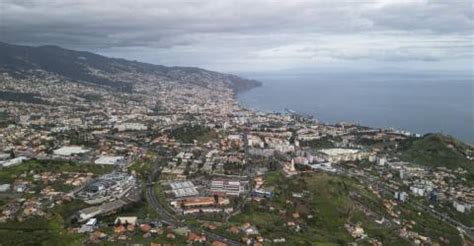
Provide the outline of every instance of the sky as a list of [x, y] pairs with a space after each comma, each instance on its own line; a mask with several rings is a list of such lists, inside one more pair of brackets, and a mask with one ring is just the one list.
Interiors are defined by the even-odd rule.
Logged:
[[89, 51], [109, 56], [171, 66], [195, 66], [223, 72], [244, 73], [299, 73], [325, 71], [338, 72], [382, 72], [395, 71], [403, 73], [417, 72], [436, 73], [462, 73], [472, 76], [474, 51], [473, 41], [474, 19], [473, 0], [440, 0], [436, 1], [420, 0], [277, 0], [269, 1], [247, 0], [185, 0], [89, 0], [73, 1], [39, 0], [30, 1], [14, 0], [0, 0], [0, 41], [16, 44], [31, 45], [57, 45], [67, 48]]

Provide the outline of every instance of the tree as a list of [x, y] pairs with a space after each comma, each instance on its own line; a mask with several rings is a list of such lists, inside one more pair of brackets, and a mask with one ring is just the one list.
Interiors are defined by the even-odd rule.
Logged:
[[11, 149], [10, 152], [10, 158], [12, 159], [16, 157], [15, 153], [13, 149]]

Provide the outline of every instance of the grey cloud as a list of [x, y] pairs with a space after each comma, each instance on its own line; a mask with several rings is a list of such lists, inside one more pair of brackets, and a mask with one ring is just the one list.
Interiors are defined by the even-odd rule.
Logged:
[[[154, 62], [175, 62], [179, 65], [188, 65], [213, 60], [209, 66], [218, 67], [218, 63], [229, 66], [233, 63], [243, 66], [253, 66], [252, 59], [270, 60], [274, 58], [290, 60], [295, 59], [318, 59], [322, 57], [342, 60], [411, 61], [435, 61], [473, 56], [469, 50], [473, 44], [466, 44], [465, 39], [472, 40], [473, 18], [472, 3], [468, 1], [425, 1], [421, 0], [405, 1], [366, 1], [360, 2], [349, 0], [332, 1], [327, 0], [267, 1], [241, 0], [198, 1], [112, 0], [95, 1], [91, 0], [61, 1], [41, 0], [22, 1], [14, 0], [2, 0], [0, 4], [0, 41], [30, 45], [53, 44], [69, 48], [90, 50], [113, 56], [124, 54], [129, 58], [135, 58]], [[309, 46], [310, 51], [287, 53], [281, 48], [302, 42], [314, 42], [316, 46], [329, 42], [342, 43], [334, 46], [320, 47]], [[364, 45], [362, 50], [354, 51], [350, 42], [339, 37], [354, 38], [369, 43], [374, 37], [382, 39], [374, 43], [375, 47]], [[409, 44], [396, 47], [390, 46], [404, 36], [413, 38], [408, 39]], [[441, 42], [448, 42], [447, 46], [440, 47]], [[454, 47], [459, 42], [466, 47]], [[272, 49], [272, 55], [263, 53]], [[134, 49], [138, 54], [131, 54]], [[148, 54], [155, 51], [155, 56]]]
[[474, 54], [471, 48], [461, 47], [457, 49], [449, 47], [432, 47], [428, 48], [420, 47], [408, 47], [401, 47], [389, 49], [383, 48], [367, 49], [361, 53], [345, 52], [335, 52], [330, 50], [325, 51], [327, 56], [332, 57], [337, 59], [354, 60], [366, 59], [382, 61], [394, 61], [398, 62], [411, 61], [440, 61], [448, 58], [452, 59], [463, 58], [471, 58]]
[[377, 8], [373, 8], [363, 13], [363, 16], [373, 21], [375, 27], [397, 30], [414, 31], [421, 31], [439, 33], [472, 33], [474, 25], [473, 24], [473, 6], [471, 1], [413, 1], [409, 2], [405, 2], [388, 5]]
[[469, 9], [469, 2], [443, 4], [426, 2], [387, 5], [380, 7], [376, 4], [338, 1], [331, 3], [327, 1], [237, 1], [164, 1], [128, 1], [123, 0], [107, 1], [69, 1], [70, 4], [50, 0], [22, 1], [6, 0], [1, 3], [2, 14], [0, 26], [3, 39], [24, 43], [46, 43], [71, 44], [75, 46], [99, 47], [108, 46], [133, 46], [168, 47], [176, 42], [176, 45], [191, 44], [194, 40], [188, 36], [206, 33], [221, 35], [228, 33], [255, 34], [269, 34], [277, 32], [302, 33], [332, 33], [365, 32], [385, 30], [398, 30], [444, 32], [465, 32], [472, 28], [472, 13]]

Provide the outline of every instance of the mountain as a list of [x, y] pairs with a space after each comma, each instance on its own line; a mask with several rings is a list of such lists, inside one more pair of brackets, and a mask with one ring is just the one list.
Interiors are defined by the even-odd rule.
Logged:
[[94, 84], [98, 86], [128, 91], [133, 89], [133, 74], [148, 75], [165, 80], [179, 81], [185, 84], [189, 83], [209, 87], [215, 82], [221, 82], [237, 93], [262, 85], [258, 81], [241, 78], [235, 75], [225, 74], [193, 67], [170, 67], [120, 59], [106, 57], [89, 52], [70, 50], [55, 46], [41, 46], [37, 47], [14, 45], [0, 42], [0, 72], [6, 72], [15, 76], [25, 76], [34, 74], [38, 72], [44, 72], [61, 76], [71, 81], [82, 83]]

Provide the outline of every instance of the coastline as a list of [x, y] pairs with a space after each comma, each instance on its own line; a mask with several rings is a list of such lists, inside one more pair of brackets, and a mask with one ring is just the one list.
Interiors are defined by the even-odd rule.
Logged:
[[263, 87], [266, 83], [261, 81], [261, 85], [257, 86], [251, 88], [234, 94], [234, 99], [238, 105], [245, 109], [256, 113], [275, 114], [291, 115], [292, 114], [286, 111], [291, 110], [295, 112], [295, 114], [302, 115], [311, 116], [313, 120], [319, 124], [334, 126], [335, 125], [345, 124], [349, 124], [367, 128], [375, 130], [380, 130], [397, 132], [409, 136], [413, 136], [419, 138], [428, 135], [438, 134], [444, 136], [453, 138], [465, 144], [470, 146], [474, 146], [474, 141], [468, 141], [452, 134], [447, 133], [442, 131], [433, 131], [419, 132], [404, 128], [391, 127], [377, 126], [359, 123], [354, 121], [350, 119], [343, 120], [338, 122], [330, 122], [325, 120], [321, 120], [315, 113], [305, 111], [301, 111], [296, 108], [285, 107], [277, 110], [268, 110], [262, 109], [257, 106], [253, 105], [247, 105], [249, 104], [244, 102], [245, 98], [242, 97], [242, 95]]

